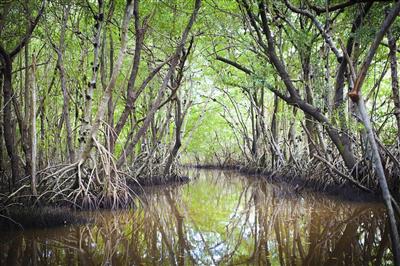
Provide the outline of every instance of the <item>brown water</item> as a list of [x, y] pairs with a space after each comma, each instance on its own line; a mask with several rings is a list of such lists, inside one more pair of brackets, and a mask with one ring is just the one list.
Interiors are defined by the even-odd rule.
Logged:
[[28, 230], [21, 233], [5, 234], [0, 241], [0, 265], [254, 265], [373, 265], [392, 264], [387, 222], [383, 205], [375, 204], [342, 202], [319, 195], [306, 194], [299, 195], [283, 185], [278, 186], [228, 171], [209, 171], [201, 170], [188, 173], [196, 179], [185, 185], [149, 191], [142, 199], [142, 206], [136, 210], [113, 212], [96, 212], [86, 214], [96, 219], [93, 224], [41, 230]]

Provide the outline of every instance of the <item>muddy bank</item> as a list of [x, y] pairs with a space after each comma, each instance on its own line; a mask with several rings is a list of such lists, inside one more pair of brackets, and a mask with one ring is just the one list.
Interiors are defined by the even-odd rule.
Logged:
[[48, 228], [71, 225], [74, 224], [83, 224], [91, 222], [90, 219], [85, 218], [83, 214], [72, 210], [68, 208], [54, 207], [16, 207], [11, 207], [1, 213], [0, 214], [0, 231], [22, 230], [36, 228]]
[[[85, 217], [84, 212], [88, 210], [95, 211], [111, 209], [109, 205], [104, 204], [95, 209], [87, 208], [88, 209], [82, 208], [79, 210], [74, 210], [69, 205], [48, 206], [44, 207], [36, 206], [29, 206], [30, 202], [25, 202], [24, 207], [17, 207], [13, 206], [0, 208], [4, 211], [0, 211], [0, 231], [9, 231], [30, 229], [37, 228], [48, 228], [78, 224], [85, 224], [93, 222]], [[163, 177], [141, 178], [136, 180], [128, 179], [128, 187], [138, 195], [149, 192], [154, 188], [158, 189], [173, 186], [178, 186], [189, 182], [191, 179], [187, 176], [172, 176], [167, 178]], [[135, 207], [134, 203], [128, 206]], [[126, 209], [122, 207], [118, 209]]]
[[289, 185], [292, 190], [297, 193], [308, 192], [314, 192], [321, 193], [325, 195], [348, 201], [361, 202], [375, 202], [381, 200], [381, 196], [377, 193], [364, 191], [356, 186], [346, 182], [342, 183], [327, 183], [313, 179], [307, 179], [307, 172], [303, 175], [289, 175], [283, 171], [271, 171], [267, 169], [252, 167], [247, 167], [235, 165], [222, 166], [218, 165], [207, 164], [205, 165], [185, 165], [184, 167], [200, 169], [221, 170], [228, 170], [237, 171], [243, 174], [267, 180], [269, 182], [278, 184], [283, 183]]
[[188, 168], [204, 169], [207, 170], [207, 169], [212, 170], [240, 170], [242, 167], [238, 165], [226, 165], [208, 164], [187, 164], [185, 165], [181, 165], [181, 167]]

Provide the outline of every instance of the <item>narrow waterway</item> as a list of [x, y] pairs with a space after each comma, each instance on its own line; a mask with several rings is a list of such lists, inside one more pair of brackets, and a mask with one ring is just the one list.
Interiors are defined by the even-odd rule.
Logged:
[[190, 170], [187, 174], [194, 179], [187, 184], [165, 188], [153, 188], [141, 196], [141, 202], [135, 210], [112, 212], [93, 212], [84, 214], [94, 220], [91, 224], [50, 229], [32, 230], [3, 234], [0, 243], [0, 265], [171, 265], [305, 265], [345, 265], [390, 264], [392, 255], [389, 249], [388, 227], [384, 206], [377, 203], [364, 203], [346, 202], [316, 194], [294, 192], [288, 186], [268, 183], [259, 179], [248, 177], [231, 171]]

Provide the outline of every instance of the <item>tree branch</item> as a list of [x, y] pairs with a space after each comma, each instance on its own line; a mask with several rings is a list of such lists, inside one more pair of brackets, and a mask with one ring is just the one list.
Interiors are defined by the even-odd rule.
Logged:
[[216, 60], [223, 62], [232, 66], [240, 70], [249, 75], [255, 74], [253, 72], [253, 71], [243, 66], [236, 62], [230, 60], [226, 58], [220, 56], [216, 56]]
[[30, 23], [29, 27], [25, 35], [20, 41], [18, 45], [10, 52], [10, 57], [13, 58], [15, 57], [26, 44], [30, 38], [40, 19], [44, 11], [45, 7], [46, 0], [43, 0], [38, 14], [35, 19], [31, 22]]
[[356, 4], [363, 3], [383, 2], [391, 2], [393, 1], [385, 0], [377, 0], [373, 1], [369, 0], [351, 0], [349, 1], [331, 6], [327, 7], [323, 7], [311, 4], [312, 3], [308, 3], [308, 4], [312, 10], [313, 9], [317, 15], [319, 15], [327, 11], [330, 12], [331, 12], [344, 9], [345, 8]]
[[370, 65], [375, 54], [384, 36], [400, 12], [400, 0], [395, 5], [393, 9], [389, 12], [382, 24], [380, 30], [376, 34], [374, 40], [371, 45], [367, 55], [362, 65], [356, 80], [354, 87], [350, 93], [349, 91], [349, 96], [353, 102], [357, 102], [359, 98], [359, 94], [367, 73]]
[[323, 37], [325, 41], [328, 45], [337, 58], [338, 61], [341, 62], [343, 58], [343, 55], [333, 42], [332, 38], [329, 34], [329, 33], [324, 30], [324, 26], [320, 23], [312, 13], [307, 10], [298, 8], [290, 4], [289, 0], [284, 0], [285, 3], [288, 8], [294, 12], [303, 15], [307, 17], [311, 20], [318, 30]]

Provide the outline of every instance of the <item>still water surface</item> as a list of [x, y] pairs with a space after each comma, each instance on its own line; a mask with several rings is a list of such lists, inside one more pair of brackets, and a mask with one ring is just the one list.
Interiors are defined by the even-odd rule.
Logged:
[[357, 203], [345, 202], [314, 194], [296, 193], [283, 185], [277, 185], [229, 171], [192, 170], [188, 174], [195, 179], [188, 184], [160, 189], [154, 188], [141, 197], [142, 205], [135, 210], [112, 212], [96, 212], [86, 214], [96, 220], [92, 224], [51, 229], [29, 230], [19, 233], [3, 235], [0, 241], [0, 265], [390, 265], [392, 256], [389, 247], [388, 228], [384, 206], [376, 203]]

